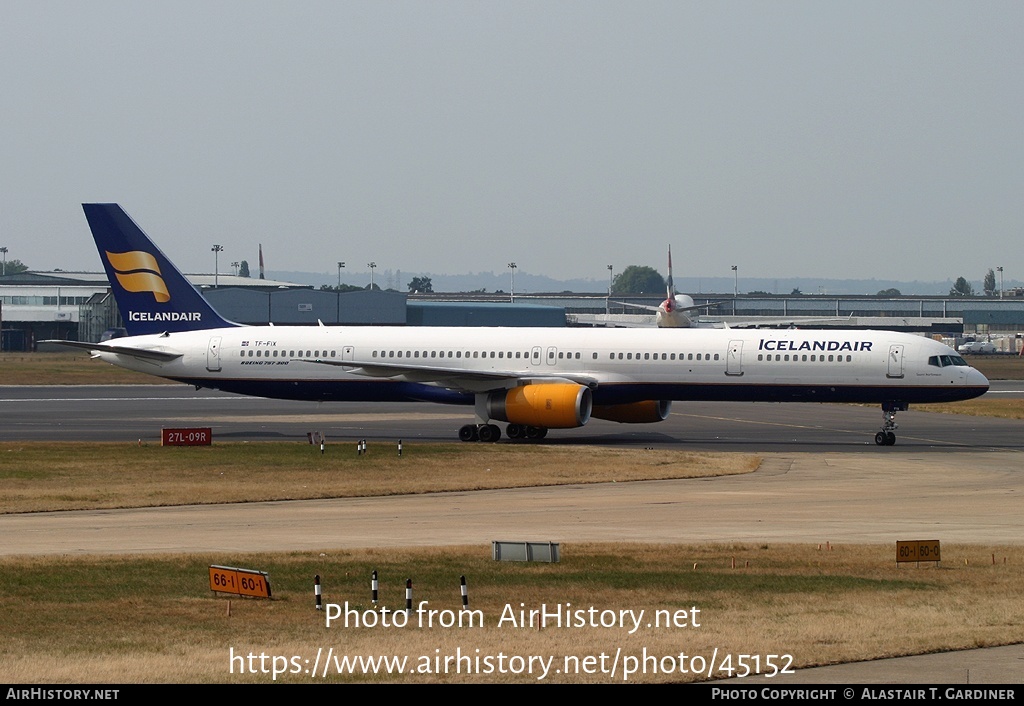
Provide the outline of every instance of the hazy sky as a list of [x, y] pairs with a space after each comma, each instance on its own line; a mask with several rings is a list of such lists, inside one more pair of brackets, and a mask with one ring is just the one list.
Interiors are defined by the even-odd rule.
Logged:
[[1004, 266], [1007, 279], [1024, 276], [1019, 245], [1024, 223], [1024, 2], [604, 2], [514, 1], [318, 2], [62, 2], [0, 0], [0, 245], [35, 269], [100, 269], [79, 203], [118, 201], [184, 270], [213, 270], [212, 243], [224, 245], [221, 264], [246, 258], [254, 267], [261, 241], [269, 269], [335, 272], [336, 260], [362, 272], [368, 262], [405, 272], [503, 271], [514, 259], [522, 272], [605, 280], [608, 265], [649, 264], [664, 272], [665, 247], [672, 242], [677, 276], [728, 276], [735, 263], [743, 276], [980, 280], [989, 267]]

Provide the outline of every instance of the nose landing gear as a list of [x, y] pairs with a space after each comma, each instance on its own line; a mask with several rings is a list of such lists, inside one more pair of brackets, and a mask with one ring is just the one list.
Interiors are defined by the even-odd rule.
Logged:
[[895, 434], [891, 431], [878, 431], [875, 436], [875, 441], [876, 445], [894, 445], [896, 440]]
[[896, 438], [894, 431], [898, 426], [895, 421], [896, 411], [905, 411], [909, 406], [905, 403], [895, 402], [887, 402], [882, 404], [883, 414], [883, 424], [882, 428], [875, 436], [875, 444], [881, 446], [891, 446], [895, 444]]

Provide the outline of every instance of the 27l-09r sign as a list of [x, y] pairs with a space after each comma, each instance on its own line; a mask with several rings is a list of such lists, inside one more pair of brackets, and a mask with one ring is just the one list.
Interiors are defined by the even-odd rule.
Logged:
[[176, 445], [188, 446], [197, 445], [212, 445], [212, 428], [162, 428], [161, 446]]

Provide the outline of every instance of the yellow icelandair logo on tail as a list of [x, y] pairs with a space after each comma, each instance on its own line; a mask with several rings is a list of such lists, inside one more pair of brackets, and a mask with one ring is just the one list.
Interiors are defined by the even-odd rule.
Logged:
[[119, 284], [126, 290], [130, 292], [152, 292], [157, 302], [164, 303], [170, 301], [170, 296], [156, 260], [152, 255], [143, 251], [132, 251], [121, 253], [113, 253], [105, 250], [106, 257], [113, 268]]

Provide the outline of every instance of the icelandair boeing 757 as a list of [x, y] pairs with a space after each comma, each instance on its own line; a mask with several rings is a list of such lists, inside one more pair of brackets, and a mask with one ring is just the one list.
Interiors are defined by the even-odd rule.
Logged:
[[507, 422], [506, 435], [512, 439], [544, 437], [549, 429], [582, 427], [592, 418], [628, 423], [654, 423], [667, 418], [672, 401], [851, 402], [881, 404], [884, 422], [874, 439], [879, 446], [895, 444], [895, 414], [913, 403], [956, 401], [977, 397], [988, 391], [988, 380], [947, 346], [923, 337], [888, 331], [683, 329], [631, 329], [294, 326], [242, 326], [223, 319], [117, 204], [83, 204], [85, 212], [129, 336], [102, 343], [60, 342], [93, 351], [94, 356], [113, 364], [196, 386], [271, 398], [328, 401], [423, 401], [474, 406], [476, 421], [459, 429], [461, 440], [497, 441], [502, 434], [495, 422]]

